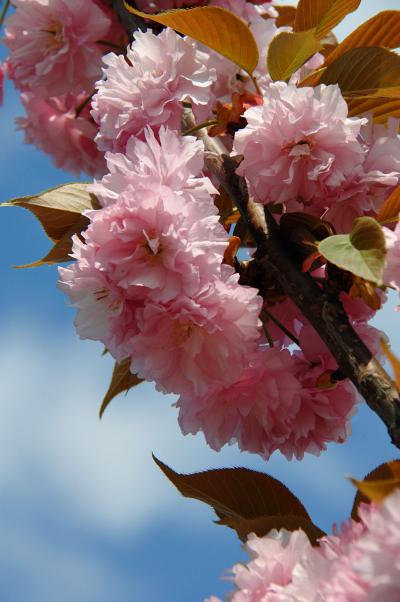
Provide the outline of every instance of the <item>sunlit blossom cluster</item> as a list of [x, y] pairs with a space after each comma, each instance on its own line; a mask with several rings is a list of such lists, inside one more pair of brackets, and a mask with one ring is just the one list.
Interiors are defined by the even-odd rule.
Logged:
[[79, 310], [76, 325], [81, 337], [101, 340], [118, 361], [130, 357], [132, 370], [142, 378], [155, 381], [158, 388], [164, 392], [199, 394], [231, 383], [245, 368], [248, 356], [255, 350], [259, 336], [259, 315], [261, 300], [256, 289], [239, 285], [238, 277], [230, 266], [221, 265], [229, 236], [220, 223], [210, 192], [216, 192], [210, 181], [199, 174], [203, 166], [203, 146], [192, 137], [180, 138], [174, 131], [161, 128], [159, 143], [151, 129], [146, 129], [147, 150], [142, 154], [145, 143], [138, 139], [130, 138], [126, 155], [107, 153], [107, 159], [111, 172], [93, 187], [105, 208], [88, 213], [90, 224], [84, 235], [84, 242], [75, 237], [73, 255], [77, 261], [68, 268], [60, 269], [62, 286]]
[[101, 150], [123, 150], [130, 135], [141, 136], [145, 127], [159, 128], [162, 124], [179, 131], [183, 110], [183, 100], [189, 100], [193, 103], [194, 111], [201, 120], [208, 116], [207, 106], [211, 103], [211, 87], [215, 77], [215, 70], [209, 69], [202, 63], [193, 42], [183, 39], [171, 29], [166, 28], [158, 36], [149, 31], [136, 33], [135, 40], [124, 56], [111, 53], [104, 59], [106, 66], [104, 70], [105, 79], [97, 82], [97, 92], [93, 101], [93, 116], [100, 127], [97, 142]]
[[[396, 489], [380, 506], [361, 504], [358, 510], [360, 521], [351, 520], [332, 536], [324, 536], [317, 547], [313, 547], [305, 533], [300, 529], [291, 533], [285, 530], [274, 530], [262, 538], [250, 535], [245, 546], [251, 558], [248, 563], [235, 565], [232, 570], [232, 579], [236, 588], [229, 599], [233, 602], [340, 602], [371, 602], [381, 600], [394, 602], [400, 598], [400, 490]], [[217, 597], [210, 597], [207, 602], [218, 602]]]
[[347, 232], [351, 229], [354, 219], [365, 214], [376, 214], [384, 200], [398, 183], [400, 176], [400, 141], [397, 135], [398, 123], [395, 119], [388, 126], [371, 126], [367, 118], [348, 117], [348, 107], [337, 85], [298, 88], [278, 81], [265, 90], [263, 105], [250, 108], [244, 113], [248, 125], [235, 135], [233, 152], [245, 156], [237, 172], [245, 176], [256, 199], [265, 204], [283, 204], [287, 211], [304, 211], [328, 220], [340, 231]]

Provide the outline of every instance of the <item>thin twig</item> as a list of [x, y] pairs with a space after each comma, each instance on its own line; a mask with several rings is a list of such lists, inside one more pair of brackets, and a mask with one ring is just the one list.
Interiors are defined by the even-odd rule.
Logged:
[[277, 327], [289, 338], [298, 346], [300, 347], [300, 343], [298, 338], [294, 335], [268, 310], [264, 307], [262, 311], [272, 322], [274, 322]]
[[0, 27], [2, 27], [8, 10], [10, 6], [10, 0], [6, 0], [5, 3], [2, 8], [0, 14]]
[[106, 40], [97, 40], [97, 42], [96, 43], [119, 51], [120, 52], [125, 52], [126, 48], [125, 47]]
[[191, 135], [192, 134], [203, 128], [207, 128], [218, 124], [218, 120], [213, 119], [215, 120], [211, 120], [200, 123], [195, 125], [182, 133], [183, 136]]
[[91, 94], [84, 98], [82, 102], [79, 104], [75, 110], [75, 116], [76, 118], [79, 117], [79, 116], [85, 107], [89, 104], [93, 97], [95, 93], [95, 91], [94, 90]]

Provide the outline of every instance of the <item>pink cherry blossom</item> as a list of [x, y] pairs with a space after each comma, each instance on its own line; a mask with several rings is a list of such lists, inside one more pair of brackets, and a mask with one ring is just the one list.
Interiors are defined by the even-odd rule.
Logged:
[[300, 311], [293, 301], [288, 297], [271, 305], [266, 308], [272, 318], [265, 318], [265, 325], [274, 342], [286, 346], [290, 345], [293, 341], [281, 328], [274, 323], [273, 318], [277, 320], [295, 337], [297, 337], [305, 320]]
[[316, 203], [321, 203], [328, 193], [334, 193], [363, 161], [363, 148], [358, 139], [361, 126], [366, 120], [347, 117], [348, 109], [337, 85], [298, 88], [279, 82], [271, 85], [265, 93], [264, 104], [248, 109], [245, 114], [248, 126], [236, 133], [234, 145], [234, 154], [243, 154], [244, 158], [237, 171], [248, 180], [252, 192], [262, 203], [286, 203], [299, 200], [306, 208]]
[[206, 117], [211, 110], [211, 88], [215, 75], [214, 70], [208, 69], [198, 57], [195, 43], [180, 37], [172, 30], [167, 28], [157, 36], [149, 30], [145, 32], [136, 31], [134, 43], [128, 48], [126, 57], [112, 53], [105, 57], [104, 79], [97, 82], [97, 93], [94, 97], [92, 115], [101, 128], [96, 142], [101, 150], [124, 151], [130, 135], [144, 137], [144, 127], [149, 126], [156, 130], [163, 124], [172, 129], [179, 130], [183, 110], [182, 101], [191, 99], [196, 115]]
[[338, 232], [350, 232], [353, 225], [354, 219], [362, 215], [376, 215], [385, 200], [400, 181], [400, 141], [398, 137], [399, 119], [390, 119], [387, 124], [374, 124], [371, 117], [361, 129], [359, 139], [364, 149], [365, 160], [347, 179], [340, 188], [333, 192], [324, 202], [328, 209], [323, 218], [333, 224]]
[[81, 339], [90, 339], [102, 342], [113, 357], [118, 361], [124, 360], [127, 356], [126, 348], [133, 333], [137, 332], [135, 313], [142, 300], [128, 299], [122, 290], [115, 285], [107, 274], [96, 268], [96, 255], [97, 249], [95, 245], [84, 245], [79, 238], [74, 237], [72, 252], [77, 261], [68, 268], [59, 267], [59, 288], [69, 296], [71, 303], [78, 309], [75, 321], [75, 327]]
[[[346, 312], [353, 323], [365, 323], [372, 319], [376, 313], [376, 311], [367, 305], [363, 299], [359, 297], [353, 299], [346, 293], [342, 292], [340, 295], [340, 299]], [[385, 292], [377, 288], [376, 293], [381, 301], [382, 305], [386, 302], [387, 296]]]
[[155, 381], [157, 388], [162, 391], [186, 394], [190, 396], [211, 394], [213, 390], [230, 384], [245, 368], [248, 356], [254, 351], [259, 335], [259, 315], [261, 300], [256, 289], [238, 284], [238, 275], [232, 273], [228, 266], [223, 266], [221, 277], [216, 277], [194, 295], [187, 297], [182, 294], [168, 304], [147, 303], [144, 308], [138, 310], [137, 315], [140, 333], [132, 338], [131, 369], [142, 378]]
[[345, 380], [327, 387], [319, 382], [324, 374], [333, 372], [337, 367], [335, 361], [315, 331], [309, 326], [304, 326], [300, 333], [300, 343], [305, 352], [296, 351], [293, 355], [286, 349], [260, 347], [250, 359], [247, 367], [237, 380], [221, 389], [200, 396], [181, 395], [176, 405], [180, 408], [179, 423], [184, 434], [202, 431], [208, 444], [218, 452], [225, 444], [236, 442], [241, 450], [256, 453], [267, 459], [277, 449], [289, 459], [294, 456], [299, 460], [307, 453], [318, 454], [325, 449], [328, 442], [343, 443], [350, 433], [350, 419], [354, 413], [358, 397], [355, 389], [349, 381]]
[[[278, 531], [272, 530], [267, 536], [260, 538], [250, 533], [245, 548], [251, 558], [247, 564], [236, 564], [232, 570], [233, 575], [231, 578], [237, 588], [230, 598], [231, 602], [295, 602], [292, 598], [286, 597], [280, 593], [293, 580], [293, 574], [301, 563], [314, 554], [313, 549], [306, 534], [300, 530], [290, 533], [283, 529]], [[212, 597], [208, 602], [218, 602], [218, 598]]]
[[[292, 532], [273, 530], [261, 539], [250, 533], [246, 547], [251, 559], [246, 565], [238, 564], [232, 568], [232, 580], [237, 588], [229, 598], [232, 602], [340, 602], [397, 602], [400, 598], [400, 490], [396, 489], [378, 506], [371, 504], [360, 504], [358, 511], [361, 522], [350, 521], [332, 535], [321, 538], [318, 546], [313, 548], [305, 534], [300, 530]], [[212, 597], [209, 602], [218, 602], [218, 598]]]
[[[171, 191], [160, 196], [155, 193], [148, 192], [146, 198], [142, 190], [135, 203], [131, 195], [121, 195], [119, 201], [103, 209], [86, 213], [92, 222], [83, 234], [84, 242], [75, 236], [73, 256], [77, 261], [68, 268], [60, 269], [62, 288], [68, 293], [74, 304], [77, 290], [79, 300], [85, 295], [85, 304], [77, 304], [80, 313], [92, 313], [94, 317], [82, 317], [80, 323], [97, 321], [96, 314], [103, 323], [104, 333], [98, 338], [102, 325], [96, 324], [92, 336], [86, 327], [84, 334], [77, 325], [79, 334], [85, 338], [97, 338], [104, 342], [113, 335], [108, 332], [114, 315], [124, 311], [118, 307], [129, 301], [153, 303], [169, 302], [184, 295], [193, 295], [216, 275], [220, 274], [220, 267], [228, 237], [214, 214], [200, 218], [196, 213], [190, 214], [182, 199]], [[104, 321], [102, 312], [98, 311], [99, 299], [110, 297], [111, 318]], [[118, 359], [129, 353], [123, 350], [114, 351]], [[104, 301], [101, 306], [106, 308], [108, 301]]]
[[[218, 193], [209, 179], [202, 176], [201, 172], [204, 165], [204, 147], [202, 142], [190, 136], [183, 137], [172, 130], [161, 126], [158, 135], [158, 141], [151, 128], [146, 128], [144, 132], [145, 141], [131, 136], [128, 140], [125, 153], [106, 153], [107, 164], [109, 171], [102, 180], [95, 183], [91, 189], [97, 196], [101, 204], [105, 206], [116, 201], [123, 192], [129, 190], [148, 189], [159, 194], [166, 188], [185, 198], [187, 202], [182, 207], [182, 211], [187, 211], [193, 212], [194, 208], [192, 201], [196, 201], [196, 205], [199, 215], [209, 215], [217, 213], [211, 194]], [[132, 197], [137, 199], [137, 195]]]
[[81, 172], [99, 176], [105, 172], [106, 166], [103, 154], [99, 152], [94, 141], [97, 130], [97, 126], [91, 120], [88, 107], [83, 107], [78, 116], [77, 111], [87, 98], [84, 94], [77, 96], [68, 93], [65, 97], [43, 99], [30, 93], [22, 93], [21, 99], [26, 111], [26, 117], [17, 118], [18, 127], [25, 132], [25, 142], [35, 145], [51, 156], [56, 166], [77, 175]]
[[[71, 2], [67, 0], [15, 0], [13, 3], [17, 10], [7, 18], [4, 42], [9, 49], [8, 68], [9, 75], [19, 89], [26, 91], [34, 91], [35, 95], [45, 97], [62, 95], [66, 93], [78, 94], [84, 91], [91, 92], [101, 72], [101, 55], [108, 48], [98, 42], [103, 41], [116, 42], [110, 38], [110, 29], [116, 25], [102, 8], [92, 0], [75, 0]], [[119, 36], [123, 32], [119, 28]]]
[[184, 434], [202, 431], [208, 444], [218, 452], [225, 444], [237, 442], [241, 450], [257, 453], [267, 458], [284, 444], [290, 431], [294, 427], [301, 402], [301, 386], [294, 374], [295, 366], [289, 351], [262, 347], [250, 358], [247, 368], [242, 374], [238, 372], [235, 382], [214, 392], [206, 391], [200, 396], [181, 396], [176, 404], [180, 407], [179, 422]]
[[[360, 506], [358, 513], [361, 519], [361, 525], [356, 526], [352, 520], [351, 525], [343, 532], [339, 532], [335, 538], [331, 537], [323, 538], [321, 551], [329, 566], [325, 579], [320, 578], [318, 591], [320, 599], [332, 602], [339, 600], [346, 602], [379, 602], [383, 600], [390, 602], [397, 602], [400, 596], [400, 490], [396, 489], [379, 507], [373, 504]], [[350, 538], [347, 532], [350, 528]], [[332, 545], [332, 539], [336, 540]]]

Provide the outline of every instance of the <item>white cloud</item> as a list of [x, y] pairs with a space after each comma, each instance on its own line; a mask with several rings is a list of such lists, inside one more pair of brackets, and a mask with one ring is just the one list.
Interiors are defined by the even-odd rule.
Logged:
[[1, 585], [1, 599], [14, 602], [89, 602], [104, 602], [128, 600], [148, 600], [148, 595], [151, 590], [151, 584], [142, 582], [140, 577], [127, 574], [124, 570], [119, 570], [100, 554], [72, 542], [67, 546], [64, 541], [62, 547], [54, 535], [50, 537], [32, 525], [2, 524], [0, 545]]
[[174, 398], [157, 394], [150, 384], [140, 385], [125, 398], [121, 396], [113, 401], [100, 422], [97, 417], [98, 408], [107, 385], [112, 366], [111, 358], [100, 358], [100, 347], [79, 341], [72, 332], [67, 336], [61, 333], [52, 334], [33, 330], [27, 325], [11, 320], [12, 327], [3, 333], [0, 350], [0, 364], [2, 368], [2, 401], [0, 407], [0, 488], [10, 500], [16, 493], [34, 505], [46, 499], [57, 505], [68, 521], [81, 522], [90, 528], [114, 532], [142, 530], [156, 519], [191, 519], [199, 506], [181, 498], [151, 460], [152, 451], [178, 471], [191, 472], [214, 466], [244, 465], [273, 474], [310, 499], [318, 499], [329, 510], [342, 509], [340, 495], [351, 496], [351, 491], [343, 477], [350, 472], [357, 474], [363, 470], [362, 459], [355, 457], [349, 458], [342, 446], [333, 446], [319, 458], [308, 457], [302, 462], [289, 463], [277, 454], [267, 463], [252, 455], [240, 454], [235, 445], [218, 454], [207, 448], [202, 437], [181, 437], [176, 419], [176, 409], [169, 407]]

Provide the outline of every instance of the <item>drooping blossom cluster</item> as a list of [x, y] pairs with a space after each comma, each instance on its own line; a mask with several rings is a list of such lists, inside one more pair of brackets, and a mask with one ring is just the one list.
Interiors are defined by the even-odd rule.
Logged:
[[[86, 102], [86, 95], [81, 93], [78, 97], [71, 93], [59, 97], [41, 98], [30, 92], [23, 92], [20, 98], [26, 112], [26, 116], [17, 119], [17, 125], [25, 133], [25, 142], [34, 144], [52, 157], [55, 165], [77, 175], [81, 172], [85, 172], [92, 176], [98, 176], [103, 174], [105, 170], [105, 162], [104, 155], [98, 151], [94, 139], [97, 132], [97, 128], [90, 118], [89, 108]], [[77, 116], [77, 109], [80, 105], [82, 108]]]
[[[321, 539], [318, 546], [313, 547], [302, 529], [290, 533], [283, 529], [279, 531], [274, 530], [262, 538], [250, 535], [246, 544], [246, 549], [252, 559], [247, 564], [234, 565], [232, 580], [237, 588], [229, 599], [233, 602], [375, 602], [379, 600], [394, 602], [400, 599], [400, 490], [396, 489], [380, 506], [363, 504], [359, 508], [360, 523], [352, 520], [342, 526], [342, 530]], [[218, 602], [217, 597], [210, 597], [207, 602]]]
[[[128, 141], [127, 155], [107, 153], [107, 160], [112, 173], [93, 186], [105, 208], [87, 213], [91, 222], [84, 234], [84, 242], [75, 237], [73, 254], [77, 261], [71, 267], [61, 270], [61, 285], [78, 308], [77, 328], [82, 337], [101, 340], [118, 361], [130, 357], [133, 371], [143, 378], [155, 381], [159, 389], [165, 392], [196, 394], [230, 383], [245, 367], [248, 355], [255, 349], [259, 334], [259, 314], [261, 302], [256, 289], [240, 286], [232, 268], [221, 265], [228, 237], [218, 218], [210, 192], [216, 192], [208, 178], [196, 177], [203, 164], [203, 146], [193, 138], [180, 138], [171, 130], [161, 128], [159, 143], [150, 129], [146, 130], [147, 152], [141, 153], [145, 143], [133, 137]], [[110, 203], [110, 188], [119, 196]]]

